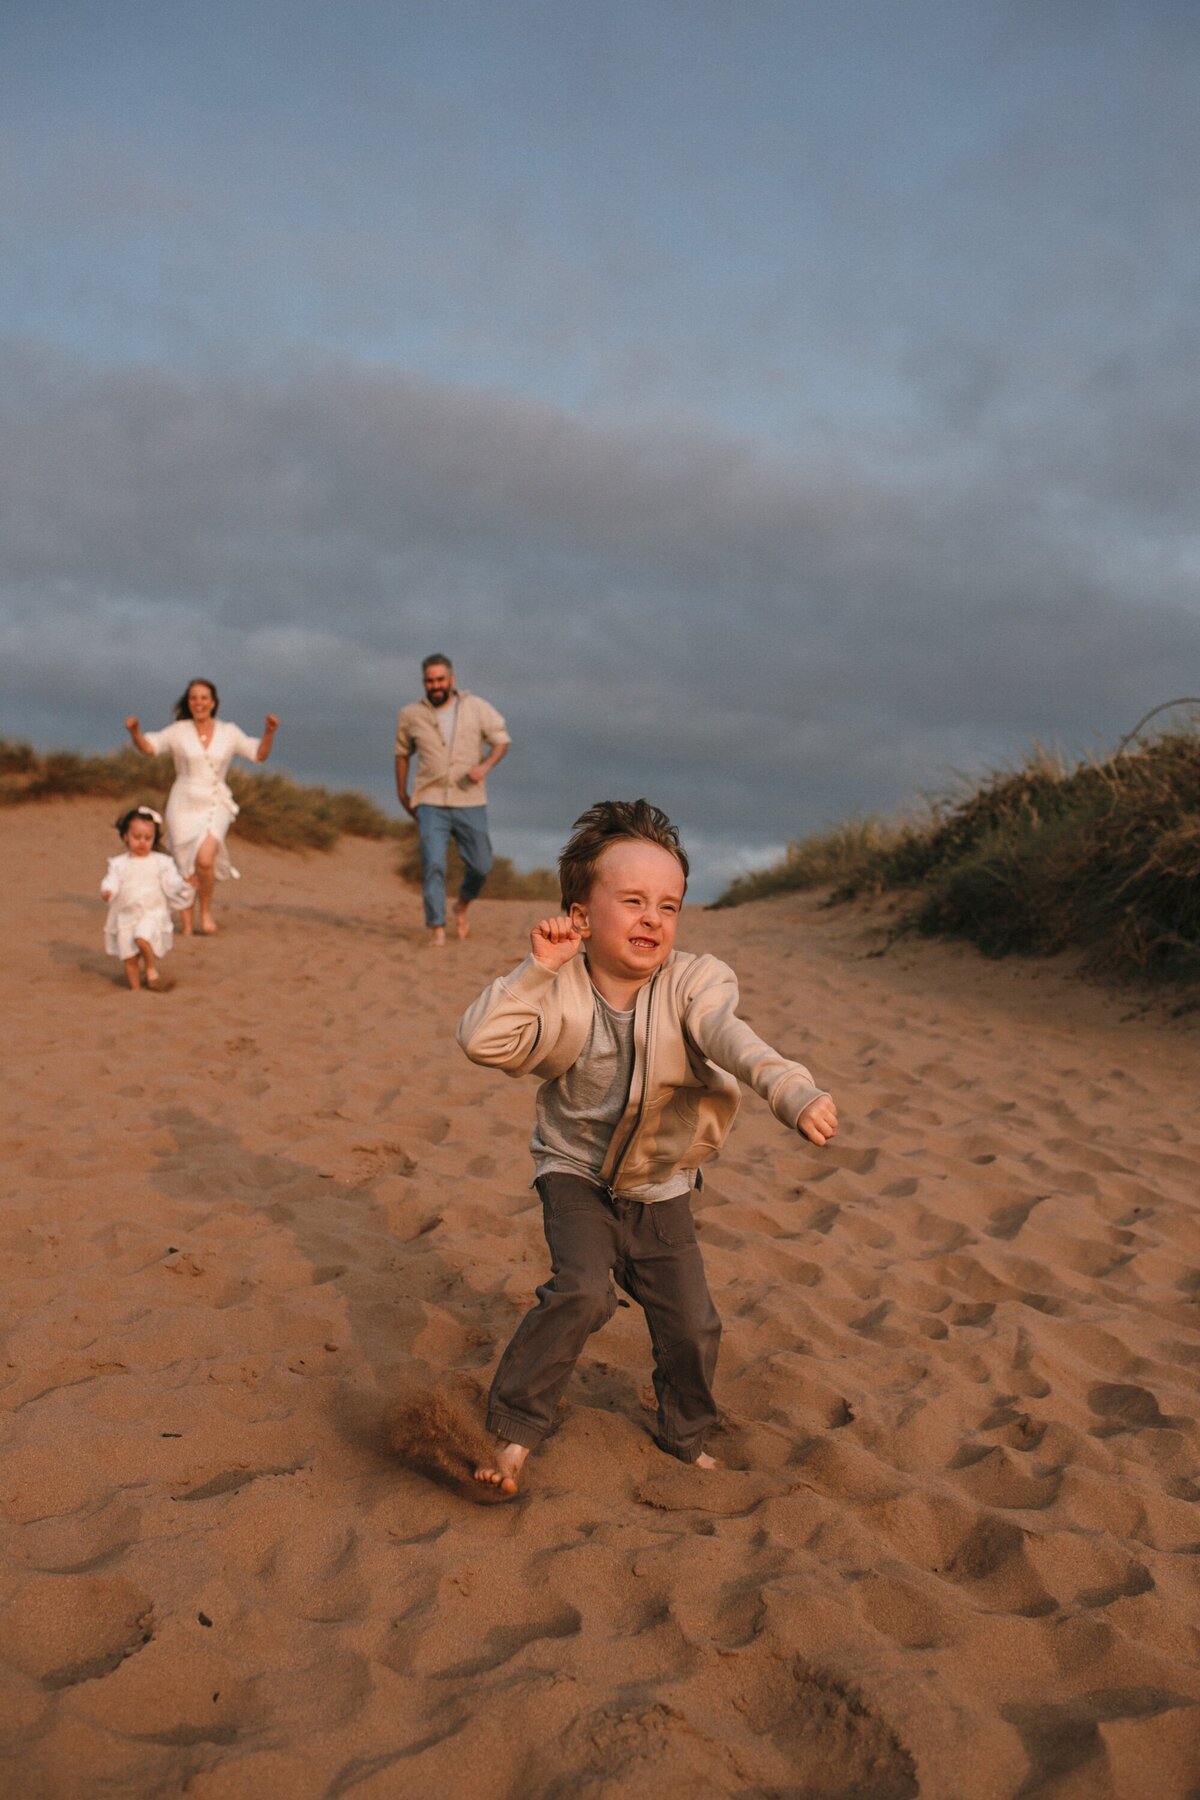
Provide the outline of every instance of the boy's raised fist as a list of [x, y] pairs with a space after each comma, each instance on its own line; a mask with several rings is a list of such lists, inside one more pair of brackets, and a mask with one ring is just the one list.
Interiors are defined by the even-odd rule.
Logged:
[[581, 935], [567, 916], [542, 919], [531, 933], [532, 954], [539, 963], [556, 972], [575, 956], [582, 942]]

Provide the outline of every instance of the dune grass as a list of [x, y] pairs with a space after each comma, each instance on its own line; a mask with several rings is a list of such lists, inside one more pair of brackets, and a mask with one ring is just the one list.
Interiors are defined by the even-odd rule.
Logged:
[[893, 823], [870, 820], [844, 825], [792, 845], [781, 864], [733, 883], [715, 903], [724, 907], [787, 890], [829, 888], [831, 902], [894, 891], [905, 894], [902, 924], [924, 934], [963, 937], [990, 956], [1081, 950], [1088, 972], [1117, 978], [1200, 978], [1200, 733], [1177, 729], [1119, 754], [1070, 764], [1037, 749], [1020, 768], [996, 772], [971, 792], [931, 804], [923, 815]]
[[[241, 840], [291, 850], [331, 850], [341, 836], [396, 840], [400, 849], [396, 872], [408, 883], [420, 883], [420, 855], [416, 826], [407, 820], [395, 820], [362, 793], [298, 784], [282, 773], [248, 772], [230, 770], [229, 785], [240, 810], [235, 829]], [[115, 818], [125, 806], [146, 803], [162, 812], [174, 776], [170, 757], [144, 757], [128, 746], [109, 756], [89, 756], [67, 750], [40, 754], [26, 743], [0, 740], [0, 806], [79, 797], [112, 798]], [[558, 882], [550, 871], [518, 872], [508, 858], [497, 858], [486, 892], [493, 898], [558, 899]], [[448, 879], [453, 889], [461, 879], [461, 865], [453, 848]]]
[[[370, 838], [415, 838], [415, 827], [395, 822], [365, 796], [355, 792], [332, 792], [318, 786], [304, 786], [281, 774], [247, 773], [231, 769], [228, 783], [240, 810], [236, 829], [243, 840], [290, 849], [331, 849], [342, 834]], [[174, 775], [170, 757], [144, 757], [128, 746], [109, 756], [89, 756], [64, 750], [40, 755], [27, 744], [0, 741], [0, 804], [18, 804], [74, 797], [111, 797], [120, 806], [147, 803], [162, 811]]]

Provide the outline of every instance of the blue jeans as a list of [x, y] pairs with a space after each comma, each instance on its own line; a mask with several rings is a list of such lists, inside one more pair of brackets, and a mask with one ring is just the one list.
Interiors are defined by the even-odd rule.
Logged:
[[458, 897], [465, 903], [474, 900], [481, 891], [492, 864], [492, 851], [487, 829], [487, 807], [453, 808], [422, 804], [416, 808], [422, 864], [425, 923], [430, 927], [444, 926], [446, 917], [445, 888], [447, 849], [452, 836], [457, 845], [464, 865], [464, 874]]

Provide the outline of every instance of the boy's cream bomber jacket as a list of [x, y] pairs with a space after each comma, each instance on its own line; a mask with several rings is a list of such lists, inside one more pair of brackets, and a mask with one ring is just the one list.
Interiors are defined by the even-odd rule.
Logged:
[[[737, 1016], [738, 986], [732, 970], [714, 957], [675, 951], [637, 995], [634, 1029], [634, 1072], [626, 1111], [614, 1131], [599, 1181], [617, 1190], [666, 1180], [681, 1168], [696, 1168], [719, 1152], [740, 1104], [738, 1078], [758, 1092], [782, 1123], [794, 1129], [805, 1106], [822, 1094], [807, 1068], [778, 1054]], [[592, 1024], [594, 991], [583, 954], [578, 954], [556, 974], [530, 956], [512, 972], [492, 983], [464, 1014], [457, 1027], [458, 1042], [470, 1060], [516, 1076], [529, 1073], [544, 1081], [560, 1076], [582, 1053]]]

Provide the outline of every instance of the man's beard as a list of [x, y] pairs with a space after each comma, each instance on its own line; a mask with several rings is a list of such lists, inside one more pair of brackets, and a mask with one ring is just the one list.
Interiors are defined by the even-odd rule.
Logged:
[[451, 689], [446, 689], [440, 693], [434, 692], [427, 692], [427, 698], [435, 707], [439, 707], [445, 704], [451, 696]]

